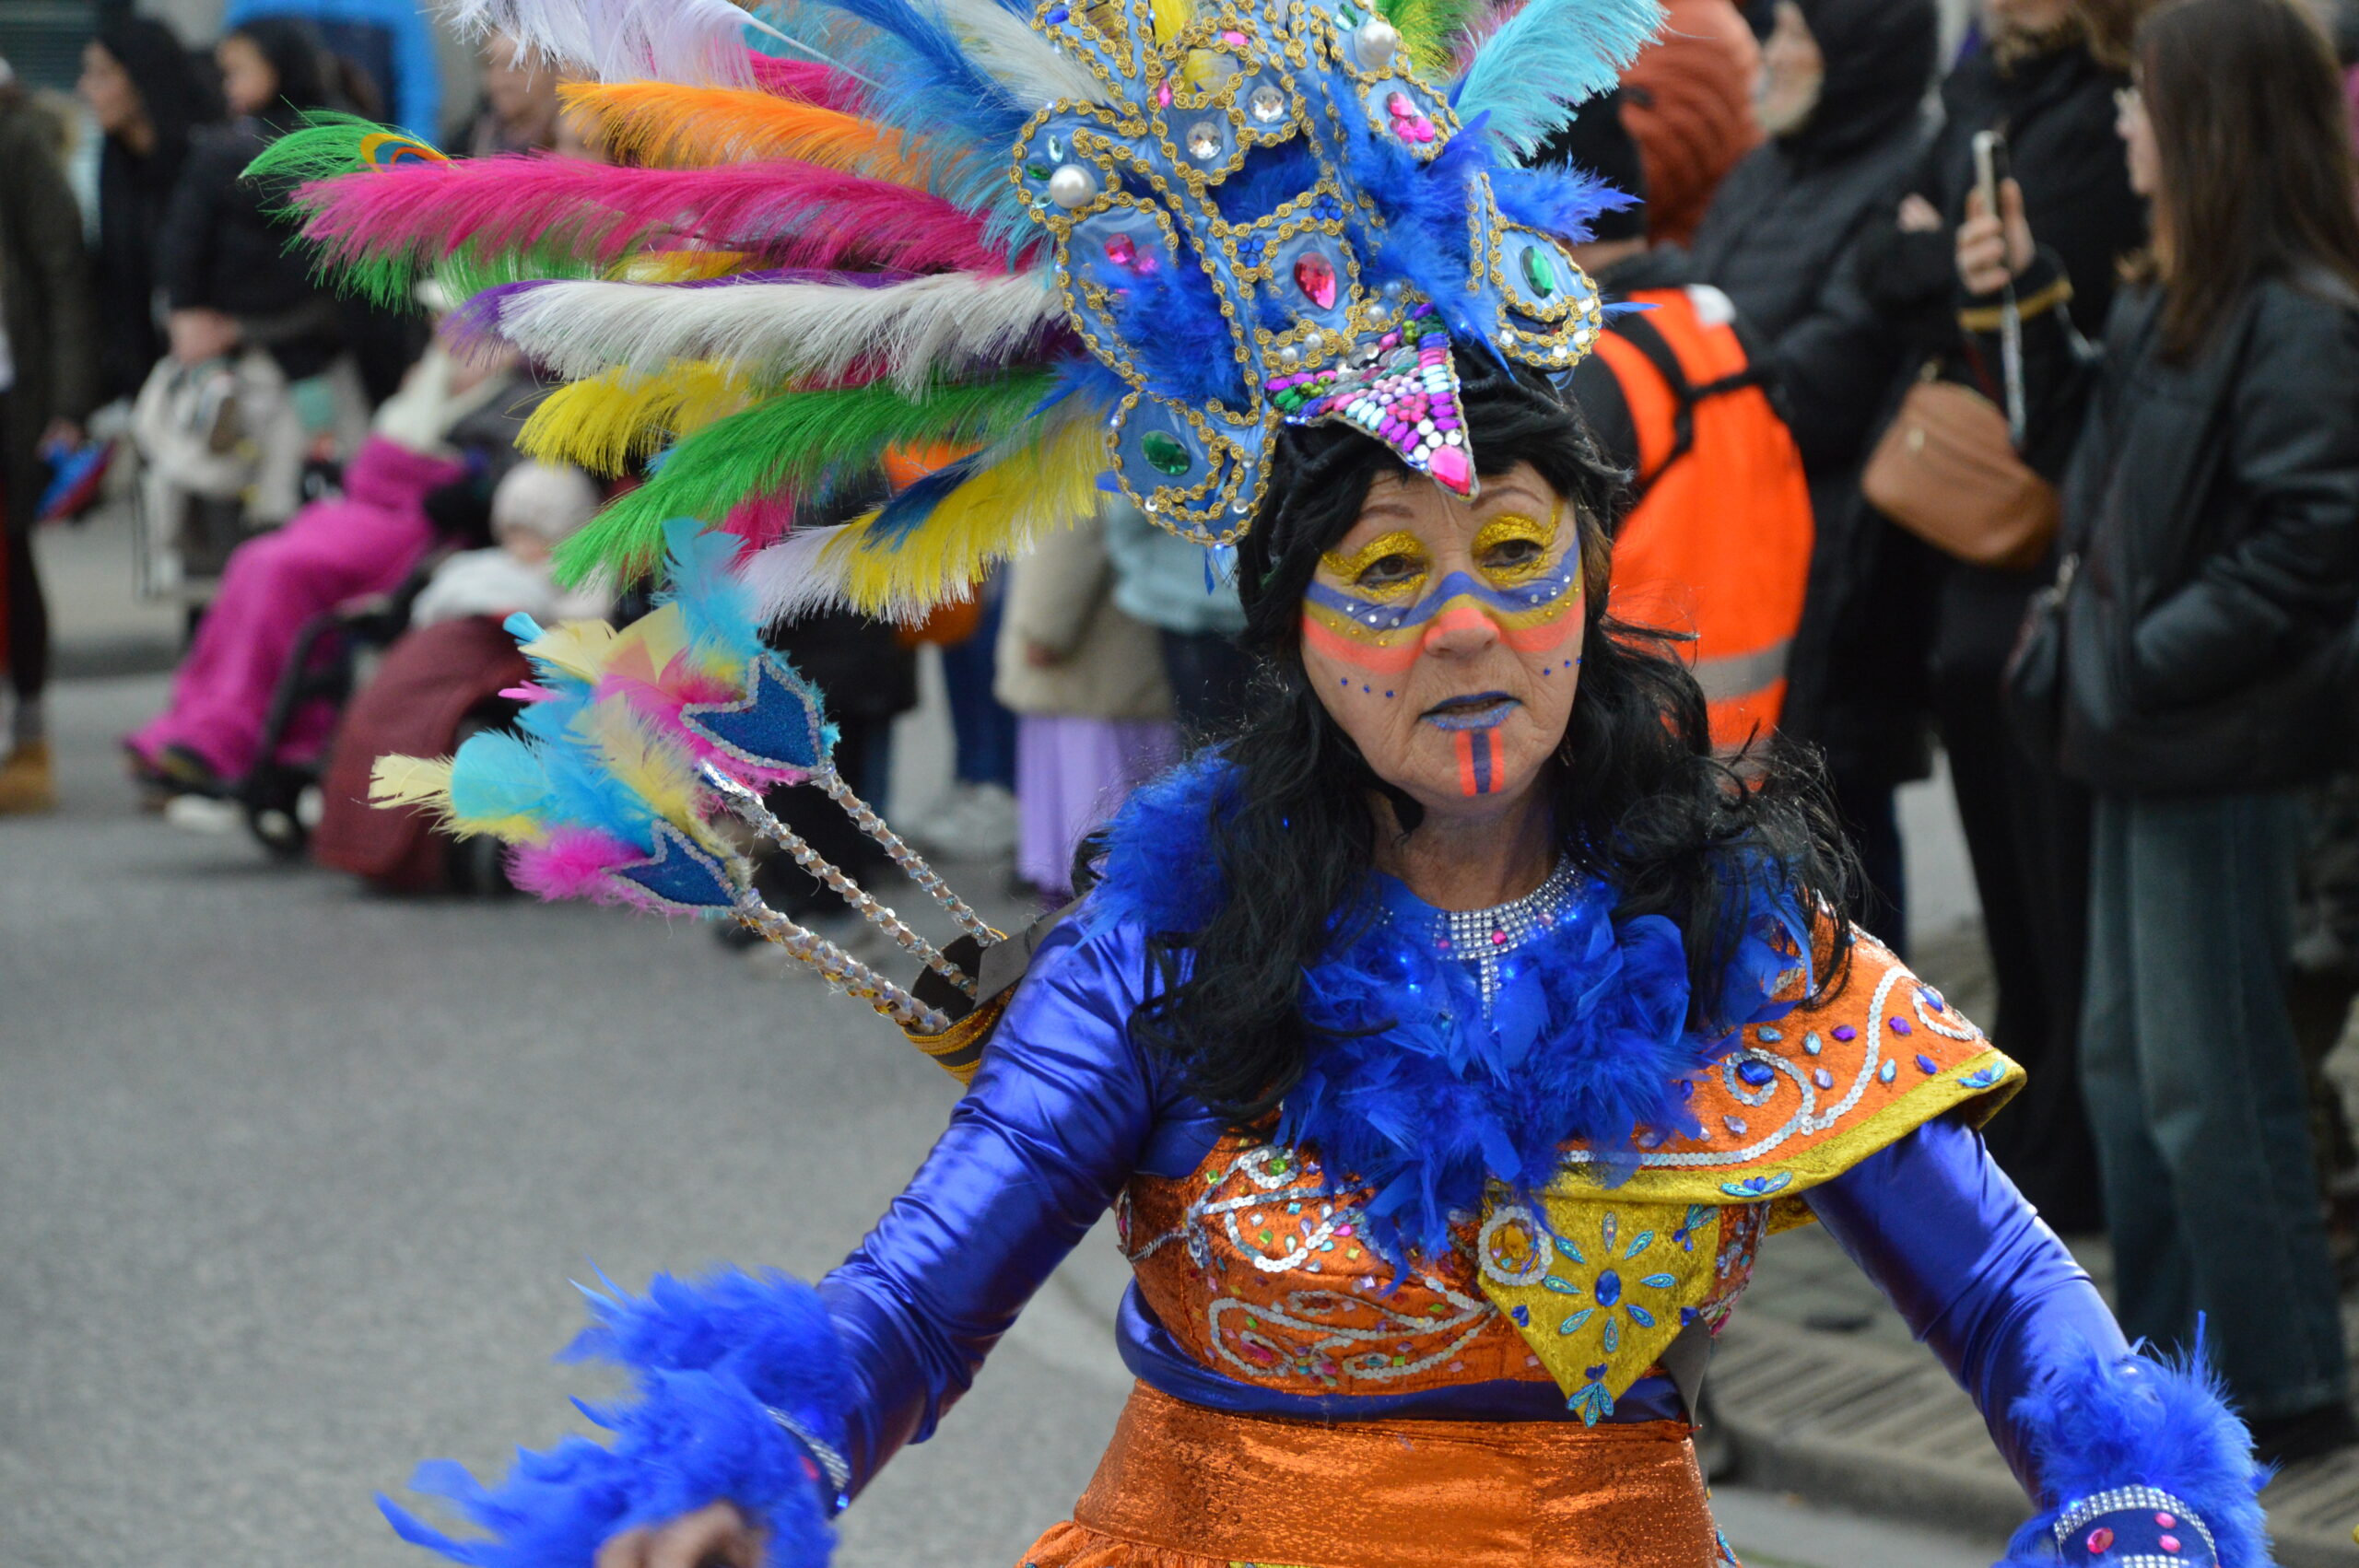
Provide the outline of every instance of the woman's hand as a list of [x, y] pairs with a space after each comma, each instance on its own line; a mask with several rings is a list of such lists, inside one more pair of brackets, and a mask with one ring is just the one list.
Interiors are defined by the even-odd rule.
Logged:
[[1969, 295], [1978, 297], [1996, 293], [2029, 268], [2035, 253], [2034, 240], [2025, 217], [2022, 190], [2014, 180], [2007, 180], [2000, 185], [2000, 214], [1991, 215], [1978, 187], [1968, 193], [1966, 216], [1957, 231], [1956, 263], [1959, 278]]
[[637, 1527], [610, 1538], [598, 1549], [593, 1568], [761, 1568], [765, 1537], [733, 1503], [719, 1501], [659, 1526]]

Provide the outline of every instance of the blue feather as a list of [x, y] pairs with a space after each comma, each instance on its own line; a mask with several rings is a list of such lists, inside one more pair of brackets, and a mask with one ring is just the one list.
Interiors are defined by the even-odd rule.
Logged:
[[865, 549], [897, 549], [919, 528], [948, 495], [973, 475], [979, 466], [975, 456], [969, 454], [914, 481], [881, 508], [876, 521], [869, 526], [861, 543]]
[[1662, 25], [1663, 13], [1657, 0], [1532, 0], [1485, 41], [1454, 87], [1450, 98], [1462, 121], [1488, 114], [1490, 132], [1526, 156], [1567, 119], [1567, 109], [1615, 85], [1621, 73]]
[[734, 535], [716, 531], [709, 532], [694, 520], [679, 519], [667, 523], [664, 530], [670, 582], [657, 601], [678, 604], [693, 645], [721, 654], [725, 661], [743, 663], [759, 657], [765, 649], [759, 636], [761, 626], [753, 594], [733, 569], [743, 542]]
[[522, 1451], [503, 1482], [487, 1488], [450, 1460], [420, 1465], [412, 1488], [447, 1500], [487, 1535], [464, 1540], [431, 1527], [381, 1494], [378, 1504], [400, 1538], [475, 1568], [583, 1568], [608, 1536], [729, 1498], [768, 1527], [768, 1568], [823, 1568], [832, 1551], [834, 1496], [812, 1454], [770, 1412], [780, 1410], [818, 1440], [842, 1451], [851, 1391], [842, 1349], [825, 1308], [809, 1286], [783, 1276], [724, 1270], [693, 1284], [658, 1275], [643, 1297], [586, 1292], [598, 1319], [565, 1354], [616, 1362], [631, 1372], [634, 1398], [578, 1408], [613, 1436], [610, 1445], [571, 1436], [543, 1451]]
[[486, 731], [472, 736], [460, 745], [453, 759], [450, 789], [452, 810], [461, 818], [479, 820], [546, 815], [551, 804], [549, 781], [540, 755], [522, 738], [505, 731]]
[[2133, 1482], [2156, 1487], [2181, 1499], [2212, 1532], [2226, 1568], [2270, 1568], [2266, 1517], [2257, 1496], [2270, 1472], [2253, 1458], [2248, 1433], [2224, 1398], [2219, 1381], [2205, 1364], [2201, 1329], [2195, 1349], [2184, 1363], [2102, 1352], [2079, 1343], [2054, 1356], [2031, 1391], [2009, 1413], [2028, 1436], [2044, 1506], [2013, 1538], [2001, 1568], [2054, 1568], [2053, 1523], [2073, 1502]]

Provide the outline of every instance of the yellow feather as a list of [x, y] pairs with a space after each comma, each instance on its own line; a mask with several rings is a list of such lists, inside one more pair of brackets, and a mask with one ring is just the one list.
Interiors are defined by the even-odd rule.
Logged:
[[1189, 0], [1153, 0], [1153, 22], [1155, 41], [1158, 47], [1167, 45], [1180, 33], [1193, 18], [1193, 8]]
[[1106, 465], [1106, 432], [1093, 418], [1072, 418], [1060, 428], [983, 469], [952, 491], [909, 537], [870, 545], [866, 532], [878, 514], [869, 513], [827, 544], [820, 562], [843, 582], [846, 599], [865, 613], [907, 623], [921, 621], [933, 607], [967, 593], [994, 562], [1023, 553], [1042, 533], [1094, 515], [1099, 502], [1097, 477]]
[[702, 281], [735, 274], [759, 261], [751, 252], [679, 250], [638, 252], [624, 259], [609, 271], [613, 280], [645, 283], [669, 283]]
[[457, 812], [450, 796], [454, 762], [450, 758], [428, 759], [397, 755], [378, 756], [371, 767], [370, 802], [381, 809], [410, 807], [429, 812], [443, 827], [460, 836], [487, 835], [510, 843], [537, 843], [547, 837], [547, 825], [528, 814], [483, 818], [465, 817]]
[[371, 766], [370, 802], [378, 807], [420, 806], [447, 815], [450, 808], [449, 796], [453, 765], [451, 758], [424, 758], [397, 755], [380, 755]]
[[654, 375], [643, 375], [621, 368], [557, 389], [533, 411], [518, 439], [519, 450], [543, 462], [573, 463], [594, 473], [615, 474], [626, 472], [634, 460], [656, 451], [670, 439], [692, 432], [746, 405], [753, 394], [747, 384], [717, 361], [681, 361]]
[[697, 813], [698, 791], [692, 766], [679, 748], [653, 737], [624, 703], [603, 701], [587, 710], [580, 722], [586, 724], [608, 773], [656, 813], [710, 851], [727, 857], [730, 853]]
[[528, 657], [546, 661], [577, 679], [594, 685], [610, 661], [616, 632], [604, 621], [568, 622], [545, 631], [542, 636], [522, 649]]

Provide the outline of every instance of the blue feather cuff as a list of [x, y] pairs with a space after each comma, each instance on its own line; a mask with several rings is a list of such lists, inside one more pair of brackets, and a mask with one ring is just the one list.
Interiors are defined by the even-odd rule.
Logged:
[[609, 1445], [569, 1436], [546, 1451], [522, 1451], [505, 1480], [487, 1488], [450, 1460], [421, 1465], [412, 1487], [443, 1498], [487, 1535], [464, 1540], [433, 1529], [383, 1496], [379, 1504], [401, 1539], [475, 1568], [589, 1568], [600, 1543], [619, 1531], [672, 1518], [726, 1498], [767, 1530], [766, 1568], [823, 1568], [833, 1548], [832, 1516], [842, 1505], [849, 1477], [842, 1457], [850, 1385], [841, 1347], [824, 1306], [810, 1286], [773, 1271], [757, 1277], [729, 1269], [695, 1282], [657, 1275], [643, 1297], [585, 1291], [595, 1318], [562, 1358], [608, 1360], [630, 1370], [635, 1397], [581, 1410], [613, 1436]]
[[2047, 1506], [2016, 1533], [2001, 1568], [2033, 1568], [2063, 1560], [2099, 1567], [2147, 1562], [2217, 1562], [2221, 1568], [2271, 1568], [2265, 1515], [2257, 1497], [2270, 1472], [2253, 1458], [2249, 1436], [2201, 1359], [2201, 1343], [2184, 1364], [2141, 1356], [2109, 1357], [2083, 1346], [2056, 1361], [2037, 1386], [2015, 1404], [2012, 1417], [2028, 1436]]

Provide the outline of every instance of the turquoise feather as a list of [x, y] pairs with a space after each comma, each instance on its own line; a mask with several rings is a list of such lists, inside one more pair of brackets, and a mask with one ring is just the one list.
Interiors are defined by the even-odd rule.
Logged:
[[1656, 0], [1532, 0], [1486, 39], [1452, 90], [1452, 104], [1462, 123], [1485, 115], [1489, 131], [1526, 155], [1568, 119], [1568, 108], [1614, 86], [1625, 69], [1662, 25], [1664, 13]]

